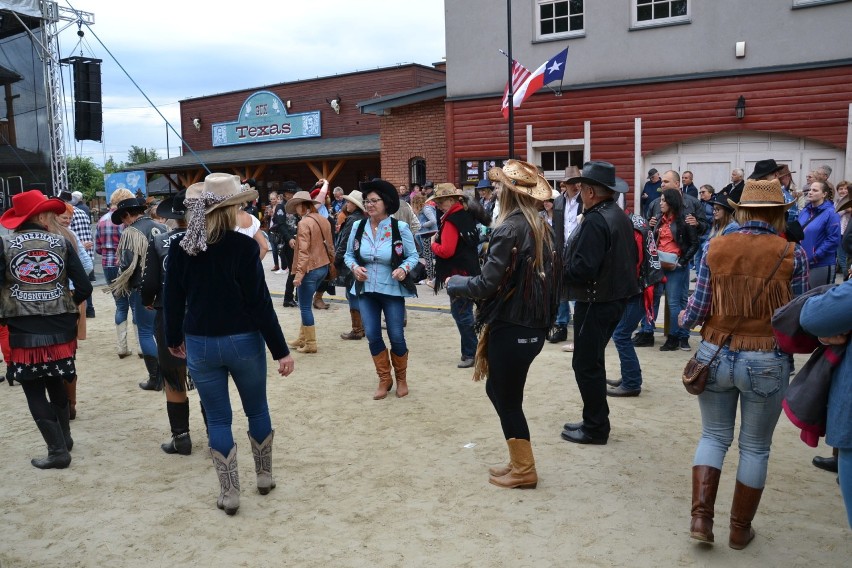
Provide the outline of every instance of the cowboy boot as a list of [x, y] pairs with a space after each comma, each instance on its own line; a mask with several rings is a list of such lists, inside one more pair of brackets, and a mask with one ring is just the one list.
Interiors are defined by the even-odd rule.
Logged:
[[365, 336], [360, 311], [350, 309], [350, 315], [352, 323], [352, 330], [347, 333], [340, 334], [341, 339], [348, 340], [360, 340]]
[[305, 343], [305, 326], [300, 324], [300, 329], [298, 338], [293, 344], [288, 344], [288, 347], [292, 350], [304, 347]]
[[224, 510], [229, 515], [234, 515], [237, 511], [240, 503], [240, 489], [237, 459], [237, 446], [235, 444], [230, 451], [226, 459], [220, 452], [210, 448], [210, 452], [219, 481], [220, 485], [220, 494], [217, 500], [217, 507]]
[[52, 421], [40, 419], [35, 421], [48, 447], [48, 456], [40, 459], [34, 457], [31, 461], [32, 465], [40, 469], [65, 469], [70, 463], [72, 458], [66, 446], [64, 435], [61, 426], [58, 421]]
[[63, 381], [63, 385], [65, 389], [68, 400], [68, 404], [70, 420], [74, 420], [76, 417], [76, 396], [77, 378], [76, 374], [71, 382]]
[[535, 488], [537, 485], [537, 474], [535, 468], [535, 464], [530, 441], [528, 440], [511, 438], [507, 440], [512, 468], [507, 474], [498, 477], [492, 476], [489, 479], [490, 483], [505, 488]]
[[390, 351], [390, 355], [391, 359], [397, 386], [396, 391], [396, 396], [399, 398], [405, 397], [409, 392], [407, 384], [407, 365], [409, 352], [407, 351], [404, 355], [399, 356]]
[[257, 478], [257, 487], [260, 494], [265, 495], [277, 486], [272, 475], [272, 445], [274, 434], [273, 429], [261, 444], [252, 437], [250, 432], [247, 432], [251, 444]]
[[392, 387], [393, 381], [391, 374], [391, 364], [388, 350], [384, 350], [377, 355], [373, 355], [372, 357], [379, 380], [379, 385], [373, 397], [374, 400], [380, 400], [386, 397], [390, 388]]
[[755, 533], [752, 528], [751, 523], [757, 511], [762, 494], [764, 488], [753, 488], [736, 481], [731, 511], [730, 522], [729, 547], [736, 550], [742, 550], [754, 539]]
[[713, 528], [714, 508], [721, 473], [719, 469], [709, 466], [693, 466], [692, 471], [692, 499], [690, 537], [697, 540], [710, 543], [714, 542]]
[[303, 346], [296, 349], [299, 353], [311, 354], [309, 353], [317, 353], [316, 331], [315, 326], [304, 326], [304, 336], [305, 338]]
[[329, 309], [329, 305], [324, 302], [322, 296], [323, 298], [324, 291], [320, 291], [318, 290], [315, 294], [313, 300], [313, 308], [321, 310], [325, 310]]
[[129, 348], [127, 339], [128, 333], [128, 322], [125, 321], [119, 324], [116, 324], [117, 346], [117, 352], [120, 359], [122, 359], [133, 354]]
[[161, 444], [161, 448], [165, 453], [170, 454], [190, 455], [192, 450], [192, 443], [189, 431], [189, 401], [175, 402], [167, 401], [167, 410], [172, 436], [171, 441]]
[[157, 357], [146, 355], [143, 358], [149, 376], [147, 382], [139, 382], [139, 387], [144, 390], [161, 391], [163, 387], [162, 384], [162, 376], [160, 372]]
[[[128, 327], [132, 330], [133, 340], [129, 343], [131, 343], [139, 348], [137, 354], [140, 359], [144, 359], [144, 354], [141, 349], [141, 345], [139, 339], [138, 327], [135, 323], [131, 323]], [[128, 347], [128, 353], [132, 355], [132, 352]]]
[[69, 453], [72, 449], [74, 444], [70, 431], [70, 404], [66, 404], [64, 408], [59, 407], [56, 403], [51, 403], [55, 413], [65, 441], [65, 445]]

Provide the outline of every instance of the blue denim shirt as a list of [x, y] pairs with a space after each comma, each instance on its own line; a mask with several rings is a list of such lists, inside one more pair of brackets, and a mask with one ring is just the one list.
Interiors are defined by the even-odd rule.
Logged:
[[[415, 293], [409, 292], [399, 281], [392, 279], [391, 259], [392, 253], [391, 220], [390, 216], [379, 223], [374, 238], [369, 218], [367, 218], [360, 244], [360, 253], [367, 271], [367, 279], [364, 283], [363, 291], [380, 293], [394, 296], [415, 297]], [[399, 221], [399, 229], [403, 244], [403, 260], [400, 267], [409, 272], [418, 261], [418, 255], [409, 225], [403, 221]], [[354, 226], [350, 234], [344, 259], [346, 266], [353, 270], [358, 266], [353, 247], [358, 226]], [[350, 293], [356, 294], [354, 284]]]
[[[852, 328], [852, 280], [843, 283], [824, 294], [808, 299], [803, 307], [799, 321], [805, 330], [820, 337], [827, 337], [848, 333]], [[847, 348], [845, 355], [839, 366], [834, 371], [829, 395], [826, 431], [826, 444], [837, 448], [852, 449], [852, 348]]]

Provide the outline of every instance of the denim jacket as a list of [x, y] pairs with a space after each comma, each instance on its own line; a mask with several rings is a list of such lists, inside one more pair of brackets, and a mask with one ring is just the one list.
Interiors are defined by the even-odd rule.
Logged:
[[[852, 280], [845, 282], [823, 294], [807, 300], [800, 315], [800, 323], [805, 330], [819, 337], [827, 337], [848, 333], [852, 328]], [[826, 444], [837, 448], [852, 449], [852, 349], [847, 348], [843, 359], [839, 365], [835, 368], [829, 394], [826, 430]]]
[[[392, 252], [391, 218], [389, 217], [379, 223], [374, 238], [369, 218], [367, 218], [361, 241], [358, 245], [367, 273], [367, 279], [364, 283], [363, 291], [379, 293], [393, 296], [414, 297], [414, 293], [410, 292], [398, 281], [392, 278], [391, 260]], [[408, 224], [403, 221], [399, 221], [399, 229], [403, 244], [403, 261], [400, 267], [409, 272], [415, 265], [419, 258], [411, 231]], [[354, 244], [357, 227], [353, 227], [350, 233], [344, 258], [345, 264], [351, 270], [358, 266], [354, 251]], [[354, 284], [350, 293], [356, 294]]]

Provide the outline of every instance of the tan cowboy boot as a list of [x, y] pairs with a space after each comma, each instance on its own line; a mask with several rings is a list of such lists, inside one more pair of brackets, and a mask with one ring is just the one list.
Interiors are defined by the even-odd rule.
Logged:
[[317, 291], [314, 296], [313, 301], [313, 308], [321, 310], [325, 310], [329, 309], [329, 305], [323, 301], [323, 297], [324, 291]]
[[407, 385], [407, 365], [409, 352], [407, 352], [401, 356], [396, 355], [390, 350], [390, 354], [397, 386], [396, 391], [396, 396], [399, 398], [405, 397], [410, 393]]
[[365, 335], [362, 321], [360, 311], [356, 310], [350, 310], [350, 315], [352, 323], [352, 330], [346, 333], [340, 334], [341, 339], [348, 340], [361, 340]]
[[393, 381], [391, 374], [391, 364], [387, 349], [376, 355], [372, 356], [379, 380], [379, 385], [373, 397], [374, 400], [380, 400], [386, 398], [389, 390], [392, 387]]
[[316, 329], [315, 326], [304, 326], [304, 345], [295, 349], [300, 353], [304, 353], [308, 354], [313, 353], [317, 353]]
[[301, 347], [304, 347], [305, 343], [305, 325], [300, 325], [299, 335], [296, 341], [287, 345], [292, 350], [297, 349]]
[[489, 479], [490, 483], [505, 488], [535, 488], [537, 485], [537, 474], [535, 468], [535, 464], [530, 441], [528, 440], [511, 438], [507, 440], [512, 468], [510, 472], [502, 476], [496, 477], [492, 475]]

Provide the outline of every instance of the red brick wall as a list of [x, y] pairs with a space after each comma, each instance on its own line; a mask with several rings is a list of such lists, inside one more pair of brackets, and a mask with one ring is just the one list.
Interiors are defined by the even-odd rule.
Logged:
[[404, 184], [410, 185], [409, 159], [416, 157], [421, 157], [426, 160], [426, 178], [436, 183], [451, 181], [448, 170], [444, 99], [442, 98], [392, 109], [390, 115], [381, 117], [380, 137], [381, 141], [381, 165], [382, 177], [396, 185]]

